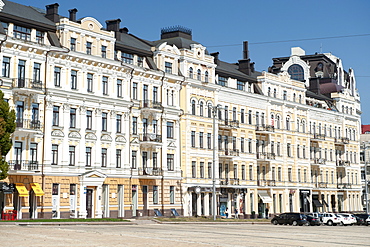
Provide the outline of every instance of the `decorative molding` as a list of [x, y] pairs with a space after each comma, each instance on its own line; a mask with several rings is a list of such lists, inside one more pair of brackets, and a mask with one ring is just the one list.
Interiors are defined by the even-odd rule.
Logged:
[[115, 139], [116, 142], [126, 143], [126, 140], [124, 136], [117, 136]]
[[95, 134], [93, 133], [88, 133], [85, 135], [85, 139], [88, 140], [97, 140], [97, 138]]
[[51, 136], [60, 137], [64, 137], [64, 133], [60, 130], [55, 130], [51, 132]]
[[75, 131], [73, 131], [69, 133], [68, 136], [70, 138], [72, 138], [81, 139], [81, 135], [77, 132]]
[[101, 136], [101, 141], [112, 141], [112, 137], [110, 135], [106, 134], [105, 134]]

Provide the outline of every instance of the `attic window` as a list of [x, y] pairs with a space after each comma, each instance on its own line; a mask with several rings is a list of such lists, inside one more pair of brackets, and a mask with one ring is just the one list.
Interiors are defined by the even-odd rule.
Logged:
[[14, 37], [15, 38], [24, 40], [29, 41], [30, 41], [31, 37], [31, 29], [14, 25], [13, 33]]
[[292, 79], [302, 81], [304, 81], [304, 72], [302, 66], [301, 66], [297, 64], [295, 64], [291, 65], [288, 69], [288, 73], [290, 74], [291, 78]]

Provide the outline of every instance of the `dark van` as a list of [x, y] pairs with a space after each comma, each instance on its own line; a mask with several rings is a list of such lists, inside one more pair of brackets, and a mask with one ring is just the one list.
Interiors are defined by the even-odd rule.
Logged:
[[271, 223], [275, 225], [280, 224], [280, 225], [284, 224], [295, 225], [293, 226], [299, 225], [301, 226], [307, 223], [307, 220], [305, 215], [300, 213], [282, 213], [284, 214], [276, 215], [271, 221]]

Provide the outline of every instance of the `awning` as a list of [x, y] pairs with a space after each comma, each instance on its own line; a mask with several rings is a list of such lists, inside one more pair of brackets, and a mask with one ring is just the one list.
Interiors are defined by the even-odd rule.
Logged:
[[314, 198], [313, 202], [316, 207], [323, 207], [323, 203], [322, 205], [319, 200], [315, 199]]
[[273, 203], [273, 200], [272, 199], [267, 192], [268, 191], [258, 191], [258, 194], [259, 196], [263, 202], [264, 203]]
[[43, 196], [44, 194], [44, 193], [39, 183], [30, 183], [31, 186], [33, 191], [35, 192], [36, 196]]
[[329, 206], [325, 200], [324, 199], [322, 200], [324, 205], [327, 207], [329, 207]]
[[28, 194], [28, 190], [26, 188], [23, 183], [16, 183], [15, 186], [16, 184], [16, 188], [19, 194], [19, 197], [26, 197], [30, 194]]

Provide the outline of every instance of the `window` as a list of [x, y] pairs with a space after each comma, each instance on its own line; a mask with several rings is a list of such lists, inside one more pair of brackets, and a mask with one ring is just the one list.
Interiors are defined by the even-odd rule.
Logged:
[[59, 124], [59, 106], [53, 106], [53, 118], [52, 122], [53, 120], [52, 125], [54, 126], [58, 126]]
[[290, 157], [291, 157], [291, 144], [289, 143], [287, 143], [287, 156]]
[[24, 40], [29, 41], [31, 40], [31, 29], [14, 25], [13, 30], [13, 37], [15, 38]]
[[203, 101], [201, 101], [199, 107], [199, 115], [202, 116], [203, 116], [204, 112], [204, 105]]
[[253, 176], [254, 178], [253, 173], [253, 166], [251, 165], [249, 165], [249, 180], [253, 180]]
[[52, 195], [59, 195], [59, 184], [53, 183], [52, 188]]
[[152, 157], [153, 155], [152, 159], [153, 157], [152, 162], [153, 160], [153, 167], [154, 171], [156, 169], [158, 169], [158, 153], [157, 152], [153, 152]]
[[54, 86], [59, 87], [60, 87], [61, 75], [61, 68], [59, 67], [54, 67]]
[[117, 97], [122, 97], [122, 80], [118, 79], [117, 80]]
[[241, 123], [245, 123], [245, 114], [244, 109], [241, 109], [240, 121]]
[[38, 31], [36, 31], [36, 42], [40, 44], [42, 44], [44, 41], [44, 32]]
[[191, 147], [195, 147], [195, 131], [191, 131]]
[[238, 177], [238, 165], [236, 164], [234, 164], [233, 174], [234, 172], [233, 176], [234, 174], [234, 179], [237, 179]]
[[122, 61], [123, 62], [129, 64], [133, 64], [133, 54], [126, 53], [122, 53], [121, 57]]
[[278, 167], [278, 181], [282, 181], [282, 168], [280, 167]]
[[173, 139], [174, 137], [174, 123], [172, 122], [167, 122], [167, 138], [169, 138]]
[[242, 165], [242, 180], [246, 180], [246, 169], [245, 165]]
[[107, 46], [101, 46], [101, 52], [102, 58], [106, 58], [107, 52]]
[[75, 146], [69, 146], [69, 164], [70, 166], [74, 166], [75, 164]]
[[204, 81], [208, 83], [209, 81], [209, 74], [207, 70], [205, 73], [205, 80]]
[[103, 76], [102, 78], [103, 90], [103, 95], [108, 95], [108, 77]]
[[301, 169], [298, 169], [297, 175], [298, 177], [298, 182], [301, 182]]
[[239, 90], [243, 90], [244, 92], [245, 88], [245, 82], [239, 81], [237, 81], [237, 89]]
[[3, 57], [2, 70], [2, 76], [4, 77], [8, 77], [9, 79], [10, 73], [10, 58], [8, 57]]
[[170, 62], [165, 62], [165, 72], [168, 73], [172, 74], [172, 63]]
[[196, 161], [192, 161], [192, 178], [196, 178]]
[[153, 89], [153, 101], [154, 103], [158, 102], [158, 87], [154, 86]]
[[227, 78], [219, 76], [218, 79], [218, 85], [225, 86], [227, 86]]
[[142, 121], [143, 131], [143, 135], [144, 133], [145, 137], [148, 132], [148, 119], [147, 118], [143, 118]]
[[287, 91], [284, 90], [283, 93], [283, 100], [287, 100]]
[[121, 133], [122, 125], [122, 115], [119, 115], [119, 113], [116, 117], [116, 131], [117, 133]]
[[191, 66], [189, 69], [189, 78], [193, 79], [193, 69]]
[[201, 71], [199, 68], [197, 71], [197, 80], [201, 81]]
[[16, 86], [20, 87], [20, 88], [25, 86], [25, 71], [26, 61], [24, 60], [19, 60], [18, 63], [18, 85]]
[[51, 164], [53, 165], [57, 165], [58, 163], [58, 145], [54, 144], [52, 144], [52, 159]]
[[252, 153], [252, 139], [249, 138], [248, 141], [248, 153]]
[[39, 119], [39, 104], [35, 103], [32, 103], [32, 110], [31, 127], [33, 128], [37, 128], [41, 127], [38, 125], [40, 124]]
[[147, 168], [148, 154], [148, 152], [142, 152], [142, 165], [143, 169]]
[[277, 92], [275, 88], [273, 92], [273, 97], [276, 98], [277, 96]]
[[223, 168], [222, 163], [219, 163], [219, 178], [223, 178]]
[[143, 64], [144, 58], [140, 56], [138, 56], [137, 59], [137, 66], [142, 67], [143, 67]]
[[138, 84], [134, 82], [133, 85], [133, 91], [132, 89], [133, 96], [132, 94], [133, 99], [137, 100], [138, 98], [138, 94], [137, 96], [138, 92]]
[[292, 168], [288, 168], [288, 181], [291, 182], [292, 182]]
[[133, 117], [132, 124], [132, 134], [136, 135], [137, 133], [137, 117]]
[[244, 142], [244, 138], [242, 137], [241, 136], [240, 149], [242, 150], [239, 150], [243, 153], [245, 150]]
[[106, 148], [102, 148], [101, 153], [101, 167], [107, 167], [107, 150]]
[[253, 111], [249, 110], [248, 115], [248, 124], [252, 124], [252, 112]]
[[174, 204], [175, 202], [175, 187], [174, 186], [170, 186], [170, 204]]
[[207, 168], [208, 172], [208, 178], [212, 178], [212, 163], [210, 162], [208, 162], [208, 170]]
[[92, 53], [92, 42], [86, 42], [86, 54], [91, 55]]
[[200, 162], [200, 178], [204, 178], [204, 162]]
[[76, 128], [76, 110], [75, 108], [71, 108], [70, 111], [70, 126], [68, 127], [72, 128]]
[[158, 204], [158, 186], [153, 186], [153, 204]]
[[88, 167], [91, 167], [92, 154], [92, 150], [91, 147], [86, 147], [86, 152], [85, 150], [86, 154], [86, 164], [84, 164]]
[[76, 39], [75, 38], [71, 38], [70, 43], [70, 50], [72, 51], [76, 51]]
[[174, 154], [167, 154], [167, 167], [168, 171], [174, 171]]
[[210, 149], [212, 148], [211, 141], [211, 133], [207, 133], [207, 148]]
[[277, 156], [281, 156], [280, 143], [279, 141], [276, 146]]
[[137, 151], [132, 151], [131, 162], [131, 167], [132, 169], [136, 169], [137, 167]]
[[157, 133], [158, 125], [158, 121], [156, 120], [152, 120], [152, 123], [153, 133], [157, 134], [155, 133]]
[[267, 94], [269, 98], [271, 95], [271, 89], [272, 88], [268, 87], [268, 91]]
[[77, 89], [77, 71], [75, 70], [71, 70], [71, 89]]
[[86, 125], [86, 129], [91, 130], [92, 128], [92, 112], [91, 110], [87, 110], [86, 113], [86, 122], [87, 120]]
[[194, 115], [196, 114], [196, 105], [195, 100], [192, 100], [191, 105], [191, 114]]
[[204, 134], [205, 133], [201, 132], [199, 134], [199, 146], [200, 148], [204, 148], [204, 136], [203, 138]]
[[302, 66], [301, 66], [297, 64], [295, 64], [291, 65], [288, 69], [288, 73], [290, 74], [291, 78], [292, 79], [302, 81], [304, 80], [304, 72]]
[[108, 114], [104, 112], [102, 114], [102, 131], [107, 131], [107, 128]]
[[87, 75], [87, 90], [88, 92], [92, 92], [93, 90], [93, 74], [89, 73]]

